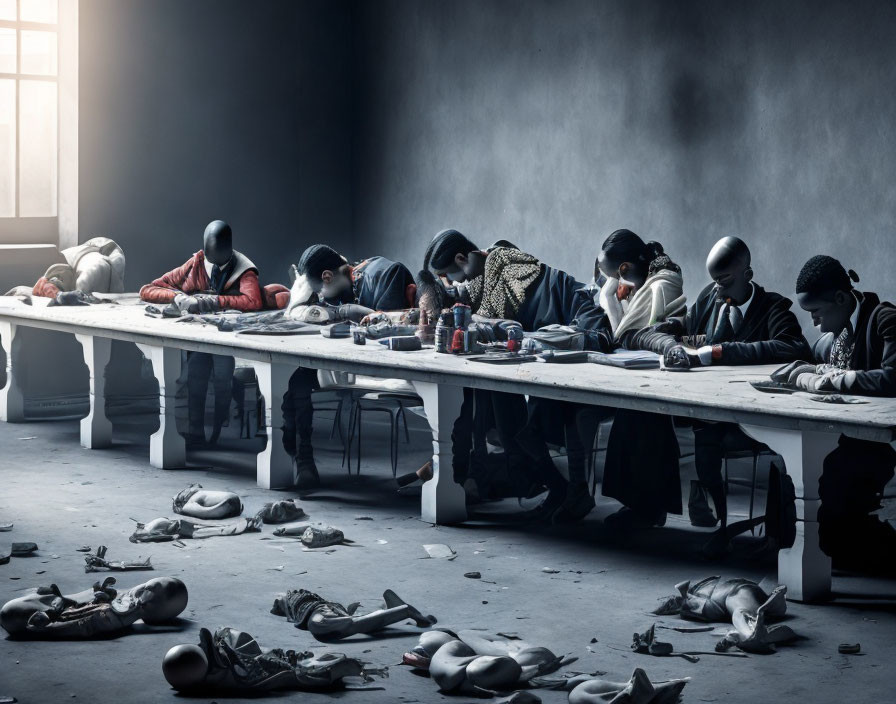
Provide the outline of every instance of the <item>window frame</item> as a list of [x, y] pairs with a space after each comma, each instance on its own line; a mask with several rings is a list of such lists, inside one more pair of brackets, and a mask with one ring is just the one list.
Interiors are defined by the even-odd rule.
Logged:
[[[0, 28], [16, 29], [16, 73], [0, 73], [0, 79], [15, 81], [15, 143], [14, 216], [0, 216], [0, 244], [58, 244], [60, 239], [60, 219], [62, 179], [61, 175], [62, 101], [61, 81], [62, 51], [62, 21], [63, 7], [68, 0], [57, 1], [57, 20], [55, 24], [21, 20], [21, 0], [16, 0], [16, 20], [0, 19]], [[24, 216], [20, 214], [20, 160], [21, 154], [20, 83], [23, 79], [50, 82], [56, 84], [57, 136], [56, 163], [56, 214], [52, 216]], [[21, 72], [22, 54], [22, 31], [51, 31], [55, 33], [57, 44], [57, 65], [55, 75], [27, 74]]]

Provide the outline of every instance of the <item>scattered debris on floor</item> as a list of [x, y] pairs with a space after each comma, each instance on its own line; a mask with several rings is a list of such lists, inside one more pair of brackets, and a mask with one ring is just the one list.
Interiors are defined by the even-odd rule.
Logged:
[[560, 571], [556, 569], [548, 567], [544, 567], [543, 569], [542, 567], [542, 572], [548, 574], [558, 574]]
[[859, 654], [861, 651], [861, 647], [859, 643], [853, 644], [842, 643], [838, 647], [838, 652], [841, 654]]
[[429, 558], [436, 559], [443, 559], [452, 560], [456, 558], [457, 554], [450, 546], [443, 544], [424, 544], [423, 547], [427, 553]]
[[306, 512], [292, 499], [273, 502], [265, 503], [261, 509], [257, 512], [256, 517], [260, 518], [265, 524], [282, 524], [302, 519], [308, 516]]
[[8, 532], [12, 530], [14, 526], [14, 524], [10, 523], [6, 524], [0, 524], [0, 532]]
[[481, 573], [477, 571], [474, 571], [470, 572], [464, 573], [464, 577], [471, 579], [481, 579]]
[[85, 555], [85, 572], [114, 571], [127, 571], [150, 570], [154, 569], [149, 558], [142, 561], [111, 561], [104, 559], [108, 548], [105, 546], [99, 546], [94, 554]]

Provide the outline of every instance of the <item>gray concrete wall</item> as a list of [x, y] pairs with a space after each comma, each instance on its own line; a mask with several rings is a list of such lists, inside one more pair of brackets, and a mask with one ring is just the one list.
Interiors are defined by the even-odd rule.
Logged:
[[623, 226], [662, 243], [683, 266], [690, 297], [706, 283], [705, 254], [718, 236], [742, 236], [753, 249], [757, 281], [789, 294], [801, 264], [814, 253], [831, 253], [861, 273], [863, 285], [894, 297], [894, 210], [896, 206], [896, 60], [896, 4], [883, 2], [674, 2], [670, 0], [454, 0], [391, 0], [356, 4], [354, 229], [357, 248], [406, 260], [416, 271], [428, 239], [441, 228], [456, 226], [483, 246], [503, 237], [585, 280], [590, 277], [597, 249], [610, 231]]
[[296, 259], [308, 241], [321, 239], [345, 246], [350, 236], [349, 42], [350, 6], [341, 0], [271, 0], [255, 3], [232, 0], [82, 0], [80, 12], [80, 238], [103, 234], [123, 245], [128, 260], [127, 287], [133, 289], [183, 262], [201, 247], [204, 226], [215, 217], [227, 220], [234, 229], [235, 245], [258, 264], [263, 282], [286, 282], [287, 263]]

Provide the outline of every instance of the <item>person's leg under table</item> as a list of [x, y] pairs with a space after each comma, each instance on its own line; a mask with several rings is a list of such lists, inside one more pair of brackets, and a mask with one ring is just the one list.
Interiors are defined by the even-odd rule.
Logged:
[[467, 517], [465, 492], [462, 487], [454, 481], [452, 466], [452, 429], [461, 409], [463, 398], [463, 387], [426, 382], [415, 382], [414, 386], [417, 393], [423, 400], [426, 416], [431, 428], [433, 437], [433, 478], [423, 485], [421, 500], [422, 521], [437, 524], [447, 524], [463, 522]]
[[89, 413], [80, 423], [81, 444], [84, 448], [93, 449], [107, 447], [111, 444], [112, 426], [105, 413], [105, 369], [110, 359], [111, 349], [111, 339], [90, 335], [76, 334], [76, 338], [83, 348], [84, 360], [89, 372]]
[[0, 421], [13, 422], [20, 422], [24, 420], [24, 396], [17, 377], [17, 365], [21, 362], [20, 355], [21, 340], [17, 338], [18, 327], [15, 323], [5, 322], [0, 322], [0, 340], [5, 356], [6, 385], [0, 390]]
[[221, 430], [229, 415], [233, 392], [233, 382], [235, 367], [235, 359], [227, 355], [213, 355], [212, 360], [212, 381], [214, 392], [214, 406], [213, 427], [209, 442], [214, 445], [219, 438]]
[[788, 599], [804, 602], [822, 600], [830, 594], [831, 584], [831, 559], [820, 549], [818, 527], [818, 511], [820, 506], [819, 483], [825, 458], [837, 445], [839, 434], [816, 431], [789, 430], [770, 427], [740, 424], [742, 429], [752, 438], [767, 445], [784, 459], [786, 471], [793, 481], [796, 497], [796, 538], [792, 547], [780, 550], [778, 556], [778, 581], [788, 586]]
[[283, 399], [289, 385], [290, 378], [296, 369], [294, 365], [288, 364], [251, 360], [251, 364], [255, 371], [259, 389], [264, 401], [267, 442], [265, 447], [257, 456], [257, 484], [264, 489], [294, 487], [296, 479], [293, 468], [293, 458], [284, 445]]
[[146, 358], [150, 360], [153, 372], [159, 384], [159, 429], [150, 437], [150, 462], [152, 466], [165, 469], [184, 467], [186, 463], [184, 438], [177, 431], [175, 416], [177, 381], [181, 368], [181, 351], [177, 348], [146, 344], [136, 345]]

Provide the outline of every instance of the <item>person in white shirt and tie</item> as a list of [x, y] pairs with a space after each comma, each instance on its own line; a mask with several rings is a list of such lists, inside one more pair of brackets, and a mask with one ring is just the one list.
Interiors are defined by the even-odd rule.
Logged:
[[[713, 246], [706, 260], [707, 270], [713, 282], [706, 286], [683, 319], [673, 319], [644, 333], [651, 349], [664, 354], [665, 366], [676, 368], [688, 368], [702, 366], [784, 363], [805, 358], [809, 348], [797, 319], [791, 311], [793, 301], [776, 293], [770, 292], [754, 282], [750, 250], [738, 237], [724, 237]], [[722, 470], [723, 449], [752, 449], [757, 443], [746, 436], [736, 424], [694, 421], [695, 461], [699, 481], [693, 482], [689, 502], [689, 514], [692, 525], [708, 527], [721, 523], [721, 532], [726, 531], [727, 511]], [[706, 496], [707, 491], [712, 499], [717, 515], [712, 514]], [[714, 540], [713, 545], [727, 545], [727, 541]]]

